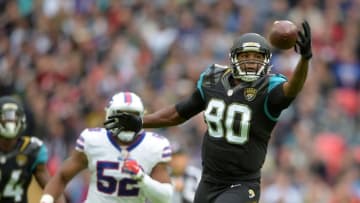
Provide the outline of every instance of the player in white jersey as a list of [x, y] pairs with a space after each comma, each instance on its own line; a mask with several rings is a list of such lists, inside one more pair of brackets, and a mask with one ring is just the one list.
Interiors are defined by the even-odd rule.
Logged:
[[94, 128], [86, 129], [82, 132], [77, 140], [75, 150], [72, 154], [63, 164], [60, 169], [45, 187], [44, 194], [39, 202], [44, 203], [53, 203], [56, 198], [63, 192], [66, 185], [74, 176], [84, 169], [88, 169], [91, 173], [90, 185], [87, 197], [85, 203], [99, 202], [114, 203], [143, 203], [148, 200], [154, 203], [167, 203], [171, 202], [173, 191], [167, 167], [171, 157], [171, 150], [169, 142], [165, 137], [149, 132], [145, 132], [142, 128], [141, 122], [131, 122], [135, 125], [125, 126], [121, 124], [126, 120], [132, 119], [141, 121], [144, 112], [144, 108], [140, 98], [136, 94], [128, 92], [121, 92], [114, 95], [106, 108], [106, 115], [105, 128]]

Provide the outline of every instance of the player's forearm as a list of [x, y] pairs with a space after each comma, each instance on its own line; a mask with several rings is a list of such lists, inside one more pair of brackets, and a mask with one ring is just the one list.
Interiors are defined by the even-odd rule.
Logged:
[[142, 184], [142, 189], [143, 189], [146, 196], [151, 202], [164, 203], [170, 203], [172, 199], [173, 192], [173, 188], [171, 184], [169, 183], [161, 183], [153, 179], [148, 175], [144, 175], [142, 182], [139, 184]]
[[58, 199], [60, 200], [60, 203], [64, 198], [62, 194], [64, 191], [67, 181], [63, 178], [62, 178], [60, 174], [56, 174], [53, 178], [51, 178], [49, 182], [46, 185], [44, 189], [42, 198], [40, 201], [40, 203], [51, 203]]
[[302, 89], [307, 77], [308, 70], [309, 64], [309, 60], [303, 57], [301, 57], [290, 80], [289, 79], [288, 84], [285, 88], [284, 92], [286, 97], [295, 97], [301, 90]]
[[180, 116], [176, 110], [175, 105], [171, 105], [173, 106], [165, 107], [165, 108], [151, 114], [147, 115], [144, 116], [143, 121], [143, 127], [146, 128], [153, 128], [164, 127], [173, 126], [184, 122], [186, 120], [181, 117]]

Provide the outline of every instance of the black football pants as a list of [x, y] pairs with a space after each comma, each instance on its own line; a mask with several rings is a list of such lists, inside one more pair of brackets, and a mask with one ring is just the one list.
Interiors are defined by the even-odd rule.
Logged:
[[260, 184], [256, 182], [243, 182], [235, 184], [230, 185], [216, 184], [205, 181], [202, 180], [199, 185], [196, 192], [195, 196], [194, 203], [258, 203], [260, 196]]

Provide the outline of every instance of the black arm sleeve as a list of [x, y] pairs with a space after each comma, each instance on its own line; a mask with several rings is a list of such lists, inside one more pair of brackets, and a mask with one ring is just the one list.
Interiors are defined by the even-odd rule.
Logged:
[[295, 98], [296, 97], [286, 97], [284, 93], [283, 88], [284, 83], [281, 84], [272, 89], [268, 97], [268, 101], [266, 105], [268, 106], [269, 112], [272, 116], [277, 117], [280, 115], [281, 111], [288, 107]]
[[188, 98], [184, 100], [177, 103], [175, 107], [177, 111], [182, 118], [188, 119], [195, 115], [204, 110], [205, 106], [205, 103], [203, 99], [199, 90], [197, 88], [196, 91]]

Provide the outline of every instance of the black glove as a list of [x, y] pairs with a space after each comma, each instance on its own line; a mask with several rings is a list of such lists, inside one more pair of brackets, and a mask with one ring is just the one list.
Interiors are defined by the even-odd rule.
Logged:
[[127, 131], [131, 131], [137, 133], [142, 129], [142, 118], [139, 116], [133, 114], [127, 113], [121, 113], [110, 116], [104, 123], [104, 125], [107, 130]]
[[311, 30], [309, 25], [307, 21], [304, 21], [302, 24], [303, 32], [299, 31], [298, 32], [298, 38], [295, 47], [295, 51], [303, 56], [304, 58], [308, 59], [312, 58], [311, 38]]

